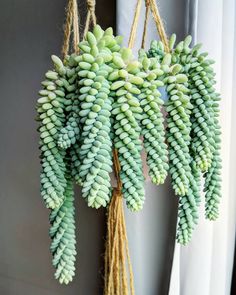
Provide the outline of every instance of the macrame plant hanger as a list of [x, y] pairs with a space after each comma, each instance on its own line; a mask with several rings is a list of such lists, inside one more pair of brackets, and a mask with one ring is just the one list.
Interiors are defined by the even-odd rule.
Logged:
[[164, 46], [166, 53], [169, 53], [170, 51], [168, 39], [165, 29], [163, 21], [160, 15], [160, 13], [158, 7], [156, 3], [156, 0], [146, 0], [145, 3], [146, 8], [145, 13], [145, 18], [143, 31], [142, 40], [142, 48], [144, 48], [145, 44], [146, 37], [147, 33], [147, 27], [148, 23], [149, 13], [151, 11], [153, 18], [155, 22], [158, 33], [160, 39], [164, 45]]
[[[123, 69], [134, 61], [136, 69], [145, 70], [145, 75], [149, 73], [149, 67], [144, 66], [142, 58], [147, 56], [141, 51], [139, 61], [132, 59], [132, 48], [134, 47], [142, 3], [143, 0], [137, 0], [129, 38], [128, 46], [129, 50], [120, 46], [122, 40], [121, 36], [114, 37], [111, 27], [104, 32], [98, 25], [96, 28], [95, 0], [87, 0], [87, 16], [82, 37], [85, 42], [81, 43], [79, 31], [79, 22], [77, 0], [68, 0], [68, 4], [66, 10], [66, 19], [64, 27], [64, 35], [61, 53], [63, 63], [55, 54], [52, 58], [54, 65], [54, 69], [49, 71], [45, 74], [46, 78], [42, 83], [44, 89], [38, 93], [41, 95], [37, 102], [38, 121], [40, 122], [40, 143], [42, 171], [41, 178], [42, 191], [41, 194], [46, 204], [46, 207], [51, 209], [50, 220], [51, 225], [50, 234], [52, 241], [50, 250], [53, 256], [53, 264], [56, 269], [55, 276], [62, 283], [68, 284], [72, 280], [75, 273], [75, 261], [76, 249], [74, 208], [73, 183], [73, 179], [77, 182], [83, 184], [82, 193], [83, 197], [87, 198], [87, 194], [83, 194], [83, 188], [85, 193], [90, 189], [93, 177], [84, 185], [86, 181], [81, 181], [74, 177], [77, 172], [79, 179], [81, 175], [89, 178], [88, 168], [81, 165], [80, 158], [80, 154], [71, 153], [72, 149], [66, 149], [73, 146], [73, 141], [76, 143], [76, 151], [82, 149], [79, 142], [77, 136], [80, 130], [79, 124], [84, 125], [80, 117], [79, 110], [79, 103], [83, 103], [89, 92], [85, 90], [78, 89], [77, 76], [80, 78], [79, 85], [85, 85], [84, 80], [84, 72], [80, 71], [82, 68], [86, 72], [91, 66], [86, 63], [80, 63], [80, 59], [92, 59], [100, 70], [98, 63], [100, 63], [107, 67], [104, 52], [100, 56], [95, 52], [92, 57], [88, 54], [82, 52], [89, 52], [83, 49], [83, 43], [88, 44], [91, 53], [92, 47], [100, 38], [89, 31], [91, 27], [95, 27], [94, 31], [98, 30], [104, 38], [101, 42], [101, 54], [108, 42], [113, 49], [109, 51], [109, 46], [107, 46], [110, 60], [109, 64], [110, 70]], [[135, 295], [134, 278], [128, 244], [123, 203], [123, 196], [128, 188], [140, 181], [132, 182], [126, 188], [126, 180], [122, 178], [122, 173], [128, 169], [121, 170], [119, 158], [123, 166], [122, 157], [122, 152], [117, 144], [111, 151], [112, 138], [109, 134], [110, 130], [100, 134], [105, 141], [107, 133], [109, 140], [109, 147], [103, 155], [103, 158], [97, 158], [97, 162], [102, 163], [104, 157], [109, 156], [109, 170], [106, 166], [106, 173], [98, 175], [103, 186], [103, 178], [106, 183], [105, 189], [106, 195], [103, 199], [99, 197], [99, 193], [103, 191], [103, 187], [99, 185], [91, 194], [93, 199], [98, 197], [98, 202], [87, 200], [89, 206], [96, 208], [107, 205], [110, 197], [109, 190], [111, 186], [108, 180], [111, 170], [111, 153], [113, 153], [114, 174], [116, 178], [116, 186], [112, 188], [112, 197], [108, 208], [107, 217], [107, 231], [105, 257], [104, 292], [105, 295]], [[220, 98], [218, 94], [214, 92], [214, 72], [211, 67], [212, 61], [206, 58], [206, 53], [198, 53], [199, 45], [196, 45], [192, 50], [193, 61], [198, 60], [200, 66], [195, 69], [196, 64], [188, 75], [195, 77], [197, 72], [203, 72], [208, 73], [204, 80], [200, 77], [193, 81], [194, 94], [198, 95], [195, 99], [196, 108], [195, 119], [203, 115], [203, 120], [206, 126], [214, 124], [210, 129], [195, 123], [194, 132], [198, 134], [199, 125], [204, 132], [202, 136], [198, 137], [196, 147], [200, 145], [208, 137], [214, 136], [214, 139], [208, 141], [207, 150], [198, 149], [199, 158], [203, 150], [204, 155], [203, 159], [198, 159], [198, 166], [204, 174], [207, 171], [205, 189], [207, 192], [207, 215], [209, 219], [215, 219], [218, 215], [217, 205], [220, 192], [220, 180], [219, 175], [221, 167], [219, 163], [220, 159], [219, 153], [220, 135], [218, 118], [219, 108], [218, 102]], [[169, 58], [166, 64], [171, 62], [171, 55], [165, 53], [170, 53], [174, 45], [172, 39], [170, 39], [170, 46], [165, 30], [156, 2], [156, 0], [144, 0], [146, 8], [141, 47], [144, 48], [147, 34], [148, 24], [148, 19], [151, 12], [155, 22], [161, 43], [161, 53]], [[121, 82], [125, 84], [129, 79], [129, 75], [137, 79], [131, 70], [121, 72], [122, 80], [113, 82], [113, 78], [106, 79], [108, 71], [100, 71], [101, 81], [105, 77], [104, 90], [106, 99], [109, 101], [109, 108], [112, 112], [104, 112], [103, 117], [108, 117], [107, 122], [110, 128], [114, 121], [109, 120], [111, 115], [119, 121], [114, 112], [119, 95], [112, 90], [118, 89], [112, 87], [117, 82]], [[192, 214], [189, 220], [185, 217], [180, 219], [181, 231], [179, 241], [184, 244], [188, 241], [193, 227], [191, 217], [196, 219], [195, 212], [196, 207], [194, 204]], [[138, 155], [139, 175], [142, 173], [141, 161], [140, 157], [141, 143], [139, 138], [141, 133], [140, 131], [135, 137], [139, 142], [138, 148], [134, 155]], [[65, 137], [66, 147], [60, 143], [58, 136], [64, 135], [64, 131], [69, 132], [69, 127], [73, 127], [74, 133], [72, 136]], [[188, 49], [191, 39], [189, 36], [181, 43], [183, 49], [179, 50], [180, 52], [173, 50], [173, 54], [181, 57], [180, 53], [186, 48]], [[198, 99], [202, 89], [204, 89], [205, 96], [213, 92], [211, 96], [212, 105], [210, 105], [207, 97], [205, 103], [202, 99]], [[189, 99], [188, 96], [185, 103], [186, 111], [183, 115], [188, 119], [186, 124], [180, 122], [185, 128], [190, 121], [187, 111], [191, 108], [186, 106]], [[179, 79], [180, 86], [187, 81], [187, 76], [183, 73], [176, 75]], [[139, 194], [140, 198], [144, 199], [143, 185], [141, 190], [137, 190], [135, 195]], [[184, 184], [181, 182], [181, 194], [186, 200]], [[122, 54], [128, 52], [127, 58], [122, 58], [122, 63], [117, 61]], [[189, 128], [186, 133], [174, 132], [179, 136], [190, 134], [191, 130]], [[210, 172], [206, 170], [212, 161], [214, 155], [214, 166], [212, 166]], [[192, 194], [198, 191], [197, 185], [193, 182]], [[111, 39], [116, 45], [115, 50], [109, 41], [109, 35], [112, 35]], [[152, 84], [150, 90], [154, 92], [159, 84]], [[49, 97], [47, 88], [56, 92]], [[57, 108], [58, 116], [54, 115], [54, 110], [49, 110], [54, 107]], [[139, 121], [142, 118], [137, 116], [137, 121], [134, 125], [139, 127]], [[85, 110], [90, 111], [88, 104], [82, 105]], [[91, 121], [87, 121], [86, 127], [90, 128], [92, 125]], [[126, 96], [131, 100], [138, 93], [135, 91], [133, 96]], [[187, 90], [181, 90], [179, 94], [184, 96]], [[93, 74], [95, 82], [97, 70], [95, 69]], [[122, 146], [126, 148], [127, 141], [123, 141]], [[180, 205], [185, 211], [184, 200]], [[129, 146], [129, 150], [135, 147], [135, 140], [133, 145]], [[62, 214], [64, 209], [68, 211], [68, 215]], [[195, 177], [199, 178], [198, 171], [195, 171]], [[187, 164], [187, 171], [193, 169]], [[99, 123], [104, 127], [104, 119]], [[117, 127], [117, 135], [122, 129]], [[94, 157], [90, 157], [89, 162], [93, 162]], [[153, 80], [155, 81], [158, 75], [154, 75]], [[138, 91], [144, 87], [138, 89], [139, 81], [136, 86]], [[144, 177], [138, 179], [143, 183]], [[54, 101], [48, 104], [48, 99]], [[61, 128], [66, 121], [66, 127]], [[114, 130], [118, 124], [113, 124]], [[126, 159], [131, 153], [126, 153]], [[196, 203], [201, 198], [197, 196]], [[217, 173], [216, 178], [211, 176]], [[123, 72], [128, 72], [124, 77]], [[89, 133], [84, 133], [84, 138]], [[87, 158], [83, 161], [86, 165]], [[52, 171], [57, 170], [57, 175]], [[183, 144], [177, 144], [181, 148]], [[83, 152], [87, 152], [87, 146]], [[62, 232], [66, 234], [64, 239]], [[68, 81], [69, 87], [65, 86]], [[61, 88], [63, 91], [56, 91]], [[73, 122], [77, 127], [72, 126]], [[181, 67], [181, 65], [176, 64], [176, 66]], [[86, 119], [86, 116], [82, 115], [81, 116]], [[72, 123], [68, 119], [73, 119]], [[72, 125], [67, 125], [68, 121]], [[69, 141], [69, 137], [74, 139]], [[157, 139], [152, 137], [152, 141]], [[56, 121], [58, 124], [51, 123]], [[81, 170], [77, 171], [78, 166]], [[96, 123], [96, 117], [93, 118]], [[186, 225], [189, 227], [186, 231]], [[69, 108], [66, 107], [68, 102]], [[213, 144], [212, 149], [209, 147]], [[137, 207], [136, 211], [141, 208]], [[184, 146], [188, 146], [187, 142]], [[122, 180], [124, 184], [122, 188]], [[189, 215], [186, 211], [185, 215]]]
[[[120, 167], [117, 150], [115, 148], [113, 152], [114, 170], [117, 182], [117, 187], [113, 189], [113, 194], [111, 202], [108, 209], [107, 230], [106, 248], [105, 255], [105, 281], [104, 294], [107, 295], [135, 295], [134, 284], [134, 278], [129, 251], [125, 220], [122, 195], [122, 183], [119, 175], [120, 171]], [[145, 2], [146, 6], [145, 17], [142, 41], [142, 49], [144, 46], [147, 33], [147, 29], [149, 10], [152, 13], [157, 29], [159, 36], [165, 47], [166, 52], [169, 52], [168, 40], [160, 14], [155, 0], [146, 0]], [[128, 46], [131, 50], [134, 46], [142, 4], [142, 0], [137, 0], [135, 11], [130, 33]], [[129, 274], [127, 277], [127, 270]]]

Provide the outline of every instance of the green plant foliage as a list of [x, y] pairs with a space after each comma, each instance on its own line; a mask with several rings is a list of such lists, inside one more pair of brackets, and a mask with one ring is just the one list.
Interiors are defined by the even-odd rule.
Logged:
[[214, 103], [212, 104], [212, 108], [214, 115], [214, 130], [215, 148], [212, 160], [212, 164], [208, 171], [204, 174], [205, 180], [204, 188], [205, 194], [205, 210], [206, 218], [210, 220], [216, 220], [219, 214], [219, 206], [221, 195], [221, 169], [222, 167], [220, 153], [220, 147], [221, 141], [220, 137], [221, 133], [218, 119], [219, 113], [219, 107], [220, 95], [216, 93], [213, 94]]
[[190, 102], [189, 90], [187, 82], [188, 80], [186, 75], [181, 73], [182, 66], [178, 64], [172, 64], [172, 58], [171, 54], [164, 54], [164, 47], [161, 42], [154, 42], [153, 40], [149, 54], [151, 56], [156, 57], [161, 64], [166, 73], [166, 77], [164, 80], [169, 98], [166, 104], [167, 118], [167, 131], [166, 135], [169, 146], [170, 174], [172, 179], [172, 185], [177, 195], [183, 196], [187, 194], [189, 189], [189, 179], [191, 172], [190, 162], [191, 160], [189, 151], [191, 126], [190, 117], [192, 106]]
[[71, 147], [69, 151], [70, 152], [71, 162], [71, 174], [73, 178], [77, 184], [82, 185], [82, 182], [80, 176], [79, 177], [80, 167], [81, 163], [79, 154], [80, 148], [80, 144], [78, 140], [77, 141]]
[[80, 110], [78, 96], [79, 89], [78, 89], [76, 65], [77, 65], [74, 59], [76, 55], [72, 54], [73, 55], [67, 57], [65, 61], [67, 68], [66, 75], [67, 79], [65, 82], [66, 86], [66, 92], [64, 106], [65, 104], [64, 112], [66, 117], [66, 121], [64, 125], [60, 130], [58, 137], [58, 146], [62, 149], [68, 149], [69, 147], [69, 151], [71, 158], [71, 174], [76, 183], [81, 184], [81, 180], [79, 174], [80, 160], [79, 156], [80, 142], [81, 128], [79, 124], [79, 112]]
[[111, 125], [110, 119], [112, 106], [109, 98], [110, 92], [110, 83], [106, 80], [112, 69], [108, 64], [112, 57], [112, 52], [121, 49], [110, 29], [104, 32], [99, 26], [96, 26], [93, 33], [89, 32], [86, 37], [87, 41], [80, 43], [81, 55], [76, 58], [78, 64], [79, 90], [79, 97], [81, 110], [79, 114], [80, 116], [80, 122], [82, 130], [81, 135], [81, 145], [79, 153], [81, 164], [79, 175], [82, 183], [82, 195], [87, 201], [89, 206], [97, 208], [101, 206], [105, 207], [109, 201], [111, 196], [111, 187], [109, 174], [112, 172], [112, 143], [110, 135]]
[[179, 197], [178, 219], [177, 232], [177, 241], [185, 246], [191, 239], [193, 230], [198, 221], [198, 208], [200, 204], [201, 199], [200, 192], [200, 175], [199, 170], [196, 166], [194, 161], [191, 161], [191, 174], [189, 174], [189, 188], [187, 194]]
[[141, 91], [138, 97], [140, 101], [140, 105], [143, 114], [142, 117], [141, 124], [144, 146], [147, 156], [147, 162], [149, 169], [149, 174], [153, 183], [156, 184], [163, 184], [167, 176], [168, 166], [168, 150], [165, 142], [164, 117], [162, 112], [162, 108], [164, 103], [161, 97], [161, 92], [157, 89], [164, 86], [163, 78], [165, 72], [161, 69], [161, 65], [157, 62], [155, 58], [148, 58], [144, 52], [140, 51], [140, 61], [142, 65], [144, 83], [142, 84]]
[[51, 249], [53, 256], [53, 264], [56, 269], [55, 277], [59, 279], [60, 283], [68, 284], [73, 278], [75, 269], [74, 265], [76, 252], [75, 250], [74, 215], [72, 182], [68, 169], [68, 161], [66, 158], [66, 151], [57, 146], [63, 126], [67, 123], [67, 118], [73, 109], [72, 105], [75, 93], [75, 82], [76, 78], [75, 71], [67, 64], [64, 66], [61, 60], [57, 56], [52, 56], [55, 70], [46, 73], [46, 80], [41, 84], [45, 87], [40, 92], [41, 97], [38, 101], [37, 109], [39, 116], [40, 123], [41, 153], [42, 170], [41, 177], [41, 182], [42, 186], [41, 193], [48, 208], [52, 209], [50, 216], [50, 221], [52, 225], [50, 231], [50, 235], [52, 239]]
[[[74, 145], [79, 137], [80, 133], [80, 130], [78, 122], [78, 116], [77, 112], [79, 111], [78, 104], [77, 106], [75, 102], [73, 105], [73, 109], [77, 109], [74, 111], [71, 112], [73, 113], [70, 113], [69, 117], [66, 123], [66, 126], [61, 129], [60, 132], [58, 139], [58, 146], [63, 149], [67, 149], [68, 148], [72, 145]], [[78, 102], [78, 98], [74, 101]]]
[[[165, 81], [167, 85], [167, 91], [169, 95], [169, 100], [166, 105], [167, 117], [167, 140], [169, 145], [170, 163], [170, 172], [175, 193], [179, 196], [179, 209], [178, 218], [177, 239], [181, 244], [185, 244], [191, 239], [192, 231], [198, 220], [198, 212], [197, 208], [200, 202], [200, 172], [204, 173], [205, 181], [204, 189], [205, 197], [206, 218], [213, 220], [217, 218], [219, 209], [219, 200], [221, 195], [220, 188], [221, 184], [220, 173], [221, 168], [220, 153], [220, 129], [218, 120], [219, 108], [218, 102], [219, 98], [214, 88], [215, 80], [215, 74], [212, 65], [213, 61], [207, 58], [208, 53], [200, 53], [201, 44], [197, 44], [192, 49], [190, 46], [192, 38], [188, 36], [182, 41], [175, 45], [176, 36], [172, 35], [169, 42], [171, 52], [169, 56], [165, 54], [164, 47], [162, 42], [152, 41], [148, 56], [156, 58], [159, 63], [170, 63], [172, 71], [168, 73]], [[176, 81], [177, 76], [181, 77], [183, 85], [177, 85]], [[177, 122], [180, 118], [181, 122]]]
[[208, 54], [205, 52], [201, 53], [200, 50], [201, 45], [199, 43], [192, 48], [188, 47], [191, 42], [191, 38], [189, 35], [184, 41], [179, 43], [174, 51], [172, 59], [174, 59], [182, 64], [184, 72], [189, 76], [189, 85], [191, 98], [191, 102], [193, 105], [193, 110], [191, 116], [192, 127], [191, 134], [191, 154], [196, 164], [196, 167], [205, 173], [205, 183], [204, 187], [205, 197], [206, 219], [215, 220], [218, 215], [221, 184], [220, 169], [221, 171], [220, 146], [220, 128], [218, 120], [219, 112], [219, 106], [218, 102], [220, 98], [216, 92], [214, 87], [215, 81], [215, 74], [212, 65], [215, 62], [207, 58]]
[[142, 143], [140, 138], [141, 134], [140, 121], [142, 117], [141, 115], [142, 111], [139, 100], [137, 96], [141, 93], [139, 88], [143, 83], [143, 78], [139, 76], [140, 72], [141, 64], [133, 59], [133, 56], [131, 50], [123, 48], [120, 54], [113, 55], [112, 64], [114, 71], [109, 75], [108, 79], [112, 82], [111, 86], [111, 90], [114, 91], [114, 101], [112, 107], [112, 114], [114, 117], [114, 145], [118, 152], [118, 155], [121, 168], [120, 177], [123, 185], [122, 188], [123, 197], [125, 198], [127, 206], [131, 211], [137, 211], [142, 208], [144, 200], [144, 178], [142, 170], [142, 161], [141, 157]]
[[[169, 95], [169, 99], [166, 104], [167, 118], [167, 140], [169, 144], [170, 164], [170, 172], [172, 180], [173, 187], [177, 195], [183, 196], [187, 194], [189, 189], [189, 176], [191, 173], [190, 162], [191, 160], [189, 151], [191, 126], [190, 117], [192, 106], [190, 102], [190, 98], [188, 94], [188, 89], [181, 83], [186, 81], [186, 77], [182, 74], [178, 74], [172, 76], [172, 75], [167, 78], [167, 91]], [[171, 74], [173, 74], [175, 67], [173, 67]]]
[[[53, 257], [53, 264], [56, 269], [55, 277], [62, 283], [67, 284], [72, 281], [75, 271], [76, 242], [75, 233], [73, 181], [82, 186], [82, 196], [91, 208], [105, 207], [109, 204], [112, 190], [110, 176], [113, 167], [112, 148], [117, 150], [120, 166], [120, 177], [122, 184], [122, 194], [130, 211], [138, 211], [142, 209], [145, 200], [144, 187], [144, 179], [141, 155], [142, 148], [146, 153], [146, 160], [151, 180], [156, 185], [163, 184], [169, 172], [175, 194], [179, 196], [177, 235], [177, 241], [185, 246], [190, 240], [194, 229], [198, 221], [198, 210], [201, 199], [201, 175], [204, 174], [205, 210], [207, 219], [214, 220], [218, 217], [221, 185], [220, 172], [221, 168], [220, 149], [219, 103], [220, 96], [215, 91], [215, 74], [212, 67], [213, 61], [207, 58], [207, 53], [200, 53], [200, 45], [191, 47], [191, 36], [175, 45], [176, 35], [171, 36], [169, 43], [170, 53], [166, 53], [161, 41], [152, 41], [149, 51], [140, 50], [138, 60], [134, 58], [132, 50], [121, 46], [122, 40], [121, 36], [114, 37], [111, 27], [104, 31], [100, 26], [95, 26], [92, 32], [88, 32], [83, 41], [79, 43], [80, 52], [66, 57], [63, 62], [56, 56], [52, 56], [54, 69], [47, 72], [37, 104], [40, 137], [41, 163], [41, 194], [45, 202], [46, 207], [51, 209], [50, 220], [51, 224], [50, 235], [52, 239], [51, 250]], [[164, 88], [169, 98], [165, 104], [161, 92]]]
[[214, 130], [214, 116], [212, 116], [211, 106], [213, 102], [211, 93], [214, 92], [213, 86], [214, 80], [214, 74], [210, 71], [213, 71], [207, 64], [206, 60], [202, 60], [200, 55], [197, 62], [191, 66], [190, 72], [191, 78], [191, 86], [192, 99], [194, 106], [192, 121], [193, 126], [192, 131], [193, 135], [193, 145], [195, 152], [195, 160], [198, 166], [203, 173], [208, 170], [212, 163], [212, 160], [215, 147], [215, 139], [212, 133], [212, 127]]
[[64, 112], [66, 116], [66, 121], [65, 126], [62, 127], [58, 136], [58, 146], [63, 149], [67, 149], [72, 145], [76, 143], [79, 138], [80, 133], [79, 122], [79, 106], [78, 99], [77, 78], [77, 74], [74, 61], [73, 56], [72, 56], [66, 60], [67, 66], [66, 75], [66, 79], [65, 83], [67, 87], [66, 86], [65, 107]]
[[67, 284], [72, 281], [73, 277], [75, 274], [76, 247], [75, 226], [75, 220], [74, 215], [75, 213], [74, 202], [73, 181], [70, 174], [70, 169], [66, 172], [65, 176], [67, 183], [64, 194], [65, 197], [62, 205], [58, 208], [52, 210], [50, 216], [50, 221], [51, 225], [50, 232], [50, 236], [52, 240], [50, 248], [53, 256], [53, 265], [56, 269], [55, 278], [59, 280], [59, 282]]
[[57, 144], [58, 133], [65, 121], [64, 107], [65, 97], [65, 76], [66, 70], [61, 61], [60, 62], [60, 67], [56, 66], [54, 71], [48, 71], [46, 74], [46, 79], [42, 82], [43, 88], [39, 93], [41, 97], [38, 99], [37, 104], [38, 120], [40, 125], [38, 129], [40, 133], [40, 139], [41, 161], [42, 169], [40, 179], [41, 177], [41, 194], [47, 207], [53, 209], [58, 207], [63, 203], [64, 197], [64, 192], [66, 185], [66, 180], [64, 175], [65, 171], [65, 162], [64, 164], [65, 151], [58, 149]]

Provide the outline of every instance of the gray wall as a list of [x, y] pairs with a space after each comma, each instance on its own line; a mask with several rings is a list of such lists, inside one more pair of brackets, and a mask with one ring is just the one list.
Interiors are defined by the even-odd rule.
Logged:
[[[37, 125], [34, 121], [36, 114], [34, 108], [40, 83], [46, 70], [51, 66], [50, 57], [52, 53], [59, 54], [62, 40], [62, 22], [64, 18], [64, 7], [67, 1], [63, 0], [46, 1], [14, 0], [0, 0], [0, 57], [1, 61], [0, 74], [1, 97], [0, 118], [0, 196], [1, 203], [0, 210], [0, 295], [33, 295], [85, 294], [91, 295], [102, 294], [102, 257], [104, 244], [105, 224], [105, 210], [90, 210], [81, 199], [79, 190], [76, 191], [77, 211], [78, 258], [76, 278], [70, 286], [60, 286], [54, 279], [49, 250], [50, 240], [48, 236], [48, 212], [45, 208], [39, 193], [39, 159]], [[172, 257], [176, 210], [176, 203], [168, 185], [157, 189], [149, 183], [147, 189], [147, 202], [145, 210], [152, 216], [153, 226], [153, 241], [147, 240], [147, 251], [152, 251], [153, 257], [142, 271], [149, 271], [155, 264], [156, 270], [154, 278], [143, 283], [155, 285], [145, 295], [155, 295], [157, 289], [160, 295], [166, 294], [170, 266]], [[103, 24], [114, 24], [114, 3], [108, 0], [98, 0], [98, 12], [103, 13], [104, 7], [111, 12], [99, 18]], [[175, 27], [176, 20], [173, 16], [171, 8], [174, 1], [163, 1], [163, 13], [169, 17], [165, 19], [171, 22], [171, 28]], [[152, 206], [152, 198], [160, 198], [160, 206]], [[138, 216], [129, 214], [128, 222]], [[179, 5], [174, 12], [178, 11], [178, 17], [182, 12]], [[131, 240], [131, 248], [135, 253], [135, 245]], [[130, 238], [133, 233], [131, 224], [129, 231]], [[146, 227], [143, 237], [145, 239], [145, 233], [151, 229]], [[138, 263], [133, 261], [135, 269]], [[137, 280], [143, 279], [138, 275]], [[79, 6], [84, 7], [83, 3]]]

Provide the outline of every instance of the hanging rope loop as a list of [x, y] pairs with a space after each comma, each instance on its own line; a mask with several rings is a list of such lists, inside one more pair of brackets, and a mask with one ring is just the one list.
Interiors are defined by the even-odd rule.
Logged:
[[[169, 46], [167, 35], [165, 31], [164, 25], [159, 12], [158, 7], [156, 3], [156, 0], [145, 0], [146, 9], [145, 14], [144, 27], [143, 31], [142, 44], [142, 48], [144, 48], [147, 32], [147, 28], [149, 11], [151, 10], [157, 29], [160, 39], [163, 43], [165, 48], [165, 51], [168, 52], [170, 51]], [[141, 10], [142, 0], [137, 0], [133, 21], [131, 28], [131, 30], [128, 44], [129, 48], [133, 48], [136, 36], [138, 24], [139, 19]]]
[[163, 21], [160, 15], [158, 7], [156, 3], [156, 0], [150, 0], [150, 5], [153, 17], [156, 24], [157, 29], [160, 39], [162, 42], [164, 46], [165, 50], [167, 53], [170, 52], [168, 38], [165, 29]]
[[95, 0], [87, 0], [88, 11], [89, 9], [92, 13], [93, 12], [95, 11], [95, 7], [96, 3], [95, 5]]
[[79, 27], [79, 22], [78, 9], [77, 0], [73, 0], [73, 49], [75, 53], [78, 53], [79, 49], [78, 45], [80, 40]]
[[69, 50], [69, 45], [71, 32], [72, 16], [72, 0], [69, 0], [68, 3], [68, 5], [66, 9], [66, 18], [64, 26], [64, 32], [63, 43], [61, 53], [62, 58], [64, 59], [67, 54]]
[[69, 0], [68, 3], [66, 10], [66, 18], [64, 26], [64, 32], [63, 43], [61, 53], [62, 58], [65, 59], [66, 55], [69, 53], [70, 45], [70, 41], [72, 30], [73, 32], [73, 51], [77, 53], [79, 49], [78, 47], [79, 39], [79, 20], [78, 11], [77, 0]]
[[131, 30], [129, 38], [128, 47], [132, 49], [134, 45], [135, 40], [137, 31], [138, 23], [140, 15], [141, 8], [142, 4], [142, 0], [137, 0], [136, 6], [135, 8], [135, 12], [132, 25], [131, 28]]
[[91, 22], [93, 27], [97, 24], [95, 23], [97, 23], [95, 10], [96, 5], [96, 1], [94, 0], [87, 0], [87, 8], [88, 10], [86, 19], [84, 32], [83, 36], [84, 36], [88, 33], [90, 26]]
[[144, 25], [142, 39], [141, 48], [144, 48], [145, 47], [145, 43], [147, 32], [147, 27], [149, 14], [150, 8], [150, 0], [146, 0], [145, 3], [146, 4], [145, 15]]

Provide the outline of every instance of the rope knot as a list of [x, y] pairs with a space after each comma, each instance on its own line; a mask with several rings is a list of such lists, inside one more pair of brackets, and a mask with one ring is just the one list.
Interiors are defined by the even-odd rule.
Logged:
[[85, 36], [88, 32], [89, 31], [90, 23], [92, 23], [93, 27], [96, 25], [96, 19], [95, 10], [96, 0], [87, 0], [87, 10], [88, 8], [87, 16], [85, 24], [84, 33], [83, 35]]
[[121, 186], [116, 186], [118, 187], [113, 188], [113, 192], [114, 196], [118, 197], [122, 197], [122, 191], [120, 190], [122, 190]]
[[95, 11], [95, 4], [96, 6], [95, 0], [87, 0], [87, 4], [88, 10], [92, 11], [90, 12]]

